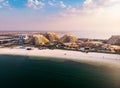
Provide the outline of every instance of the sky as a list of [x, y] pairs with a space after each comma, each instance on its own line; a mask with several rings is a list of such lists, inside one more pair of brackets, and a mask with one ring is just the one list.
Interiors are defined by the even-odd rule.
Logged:
[[120, 0], [0, 0], [0, 31], [72, 31], [79, 32], [78, 36], [79, 35], [86, 37], [89, 35], [89, 37], [101, 37], [105, 36], [107, 37], [111, 35], [120, 35]]

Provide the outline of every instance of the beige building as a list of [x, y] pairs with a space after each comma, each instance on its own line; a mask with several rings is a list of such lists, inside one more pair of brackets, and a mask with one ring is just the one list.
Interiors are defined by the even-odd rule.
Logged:
[[116, 45], [120, 45], [120, 35], [115, 35], [117, 36], [112, 36], [112, 37], [108, 39], [107, 43], [109, 44]]

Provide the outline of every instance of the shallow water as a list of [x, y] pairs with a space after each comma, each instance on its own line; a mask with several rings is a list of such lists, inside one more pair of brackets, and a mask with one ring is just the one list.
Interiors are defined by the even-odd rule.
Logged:
[[90, 65], [81, 63], [75, 62], [68, 60], [57, 60], [54, 58], [33, 57], [15, 56], [4, 55], [0, 55], [0, 88], [120, 88], [120, 73], [119, 69], [115, 69], [104, 67]]

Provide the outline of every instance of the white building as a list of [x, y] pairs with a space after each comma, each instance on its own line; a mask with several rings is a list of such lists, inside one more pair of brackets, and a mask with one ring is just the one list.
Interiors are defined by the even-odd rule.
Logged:
[[27, 40], [29, 37], [26, 35], [22, 35], [18, 37], [20, 38], [18, 39], [23, 40]]

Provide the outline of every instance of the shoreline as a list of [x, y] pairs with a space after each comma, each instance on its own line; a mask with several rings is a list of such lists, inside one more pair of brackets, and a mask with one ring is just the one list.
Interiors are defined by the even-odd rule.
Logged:
[[113, 54], [109, 54], [97, 53], [91, 52], [86, 54], [86, 53], [75, 51], [61, 50], [57, 49], [53, 50], [46, 49], [44, 50], [40, 50], [36, 48], [33, 50], [18, 49], [12, 48], [14, 49], [8, 48], [0, 48], [0, 55], [13, 55], [26, 56], [45, 57], [59, 58], [57, 59], [61, 58], [65, 60], [71, 60], [77, 62], [89, 64], [93, 65], [104, 66], [115, 67], [120, 68], [120, 55]]

